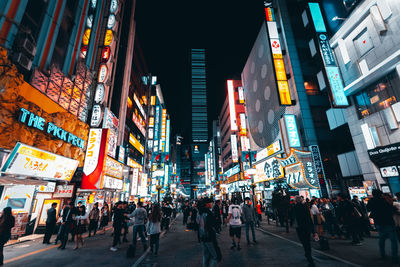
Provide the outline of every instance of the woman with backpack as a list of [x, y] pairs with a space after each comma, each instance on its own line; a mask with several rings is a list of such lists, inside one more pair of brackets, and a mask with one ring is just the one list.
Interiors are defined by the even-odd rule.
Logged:
[[149, 216], [149, 219], [147, 225], [147, 231], [150, 236], [150, 244], [151, 252], [155, 254], [157, 257], [159, 246], [159, 239], [161, 231], [161, 222], [160, 224], [161, 218], [161, 210], [159, 206], [160, 205], [154, 205], [151, 212]]

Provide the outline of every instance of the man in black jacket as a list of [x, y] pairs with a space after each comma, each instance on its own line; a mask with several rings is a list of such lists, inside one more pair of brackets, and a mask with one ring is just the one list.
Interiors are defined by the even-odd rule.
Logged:
[[213, 208], [213, 212], [215, 216], [216, 220], [216, 230], [218, 234], [221, 230], [222, 221], [221, 216], [221, 204], [220, 200], [217, 200]]
[[62, 226], [61, 239], [61, 245], [57, 248], [61, 249], [65, 249], [66, 244], [68, 240], [68, 236], [72, 228], [74, 219], [73, 216], [74, 216], [73, 211], [74, 207], [74, 203], [72, 202], [70, 202], [68, 206], [66, 206], [63, 210], [62, 221], [61, 228]]
[[314, 233], [313, 223], [311, 213], [308, 207], [302, 202], [302, 198], [300, 196], [296, 196], [295, 200], [295, 204], [293, 208], [293, 212], [295, 217], [296, 223], [296, 231], [299, 238], [303, 246], [305, 252], [305, 256], [309, 263], [309, 266], [315, 266], [311, 253], [311, 234]]
[[[391, 241], [392, 259], [394, 263], [398, 263], [398, 249], [396, 233], [395, 224], [393, 218], [394, 213], [396, 212], [396, 208], [393, 206], [393, 200], [384, 198], [381, 191], [377, 189], [372, 190], [373, 198], [368, 201], [367, 208], [371, 212], [370, 217], [374, 219], [374, 223], [378, 231], [379, 235], [379, 246], [380, 254], [382, 259], [386, 257], [385, 248], [385, 242], [388, 237]], [[389, 203], [390, 200], [392, 203]]]
[[216, 237], [216, 225], [217, 225], [215, 216], [211, 210], [213, 200], [207, 197], [202, 200], [198, 203], [199, 213], [196, 220], [199, 226], [199, 238], [202, 245], [203, 257], [203, 266], [216, 266], [218, 260], [220, 260], [221, 256]]
[[52, 203], [51, 208], [50, 207], [47, 211], [46, 228], [44, 237], [43, 242], [43, 244], [50, 244], [50, 240], [51, 236], [54, 232], [56, 224], [56, 211], [57, 203]]

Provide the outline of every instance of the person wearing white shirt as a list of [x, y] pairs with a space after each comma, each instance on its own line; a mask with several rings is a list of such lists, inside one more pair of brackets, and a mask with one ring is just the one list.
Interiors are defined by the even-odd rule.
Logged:
[[[232, 239], [232, 244], [231, 249], [234, 249], [236, 246], [238, 251], [242, 248], [240, 246], [241, 230], [241, 224], [242, 226], [241, 218], [242, 210], [240, 206], [239, 207], [238, 202], [235, 198], [230, 206], [229, 206], [227, 222], [229, 225], [229, 232], [230, 236]], [[235, 240], [235, 236], [237, 240], [237, 246]]]

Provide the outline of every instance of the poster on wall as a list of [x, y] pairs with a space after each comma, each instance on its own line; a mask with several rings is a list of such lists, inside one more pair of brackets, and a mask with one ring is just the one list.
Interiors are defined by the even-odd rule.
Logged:
[[57, 185], [57, 186], [54, 193], [53, 194], [53, 198], [72, 198], [73, 193], [74, 189], [74, 185]]
[[53, 203], [57, 203], [56, 212], [56, 214], [59, 214], [61, 200], [57, 199], [44, 199], [42, 207], [42, 209], [38, 224], [39, 225], [44, 226], [42, 225], [46, 225], [47, 215], [47, 210], [51, 208], [51, 206]]
[[28, 222], [28, 212], [19, 213], [13, 212], [13, 215], [15, 219], [15, 223], [13, 228], [11, 230], [11, 236], [21, 236], [25, 234], [26, 230], [26, 226]]

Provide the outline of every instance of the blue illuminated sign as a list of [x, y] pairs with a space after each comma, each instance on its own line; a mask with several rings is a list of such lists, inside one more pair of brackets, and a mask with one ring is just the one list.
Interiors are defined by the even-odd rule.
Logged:
[[240, 166], [239, 164], [235, 166], [225, 172], [224, 175], [228, 178], [240, 172]]
[[321, 11], [319, 4], [320, 3], [308, 3], [314, 25], [316, 32], [325, 32], [327, 31], [325, 25], [325, 24]]
[[284, 117], [289, 144], [290, 147], [301, 147], [301, 143], [297, 125], [296, 119], [295, 115], [291, 114], [285, 114]]
[[69, 143], [82, 149], [84, 149], [84, 140], [65, 130], [59, 127], [52, 122], [48, 122], [46, 128], [46, 120], [43, 118], [23, 108], [20, 109], [21, 113], [19, 119], [20, 122], [25, 124], [30, 127], [33, 127], [41, 131], [44, 131], [49, 134], [68, 143]]
[[326, 70], [327, 76], [329, 80], [330, 85], [334, 103], [333, 104], [337, 106], [348, 106], [349, 104], [346, 96], [344, 92], [344, 87], [341, 78], [340, 72], [338, 67], [326, 67]]

